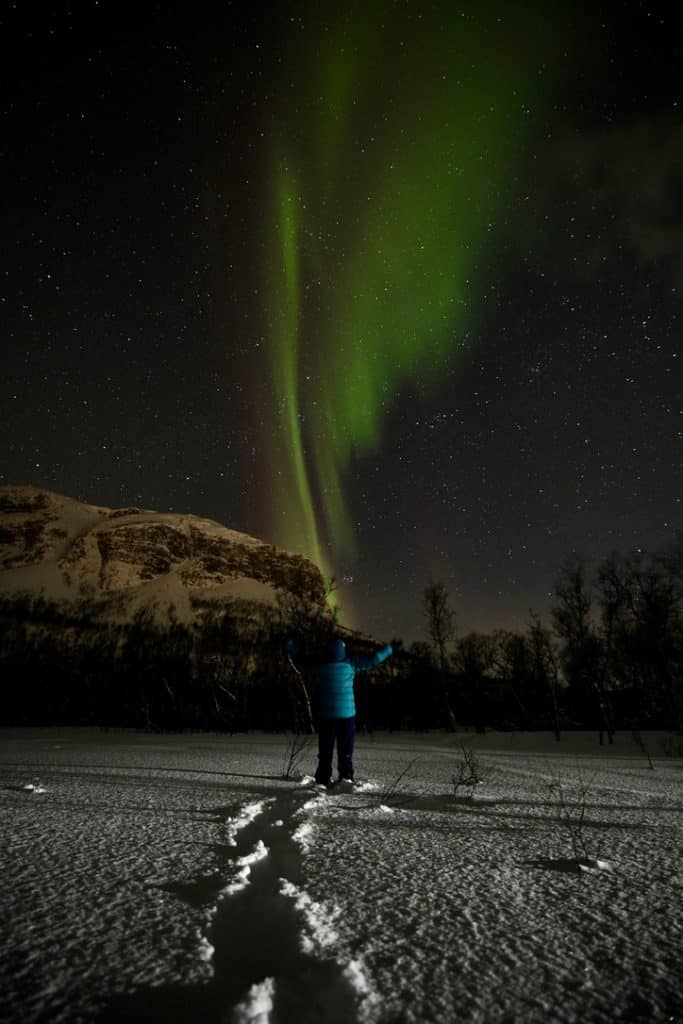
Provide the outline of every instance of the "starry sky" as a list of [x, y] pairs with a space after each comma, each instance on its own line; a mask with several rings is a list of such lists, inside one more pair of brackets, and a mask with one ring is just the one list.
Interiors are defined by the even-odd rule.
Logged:
[[682, 38], [664, 4], [449, 3], [423, 0], [257, 4], [138, 4], [77, 0], [69, 4], [3, 4], [0, 27], [5, 49], [0, 148], [3, 181], [0, 304], [3, 345], [0, 412], [4, 435], [0, 482], [35, 484], [96, 504], [193, 512], [308, 555], [337, 580], [344, 621], [380, 637], [422, 637], [421, 591], [429, 580], [442, 579], [451, 592], [459, 630], [524, 627], [530, 608], [546, 615], [558, 566], [573, 551], [593, 566], [610, 552], [663, 547], [681, 524], [681, 289], [683, 285], [683, 128], [680, 93]]

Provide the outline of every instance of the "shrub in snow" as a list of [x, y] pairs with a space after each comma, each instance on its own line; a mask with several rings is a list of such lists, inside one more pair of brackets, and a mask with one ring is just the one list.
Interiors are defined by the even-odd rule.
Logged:
[[632, 739], [636, 745], [647, 759], [649, 768], [654, 771], [654, 765], [648, 748], [644, 738], [639, 730], [635, 729], [632, 732]]
[[377, 794], [377, 805], [384, 809], [390, 808], [405, 801], [407, 798], [404, 788], [404, 780], [415, 765], [415, 759], [412, 759], [398, 774], [394, 779], [385, 784]]
[[466, 799], [473, 800], [475, 787], [484, 783], [486, 776], [486, 772], [476, 752], [471, 748], [461, 745], [462, 756], [456, 763], [452, 777], [453, 795], [457, 799], [460, 791], [464, 790]]
[[303, 759], [306, 754], [311, 741], [311, 736], [307, 734], [294, 732], [288, 736], [285, 748], [283, 753], [282, 770], [282, 777], [287, 780], [292, 778], [299, 771]]
[[577, 770], [577, 780], [572, 792], [559, 774], [554, 775], [548, 784], [550, 797], [557, 804], [557, 817], [571, 843], [573, 855], [577, 864], [590, 867], [599, 864], [591, 851], [585, 821], [587, 801], [593, 776], [587, 780]]

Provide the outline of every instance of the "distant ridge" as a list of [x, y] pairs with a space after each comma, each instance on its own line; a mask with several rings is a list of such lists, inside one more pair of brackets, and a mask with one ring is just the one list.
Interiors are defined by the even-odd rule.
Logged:
[[156, 620], [192, 621], [203, 604], [237, 599], [272, 604], [279, 592], [293, 592], [319, 602], [326, 588], [320, 571], [310, 560], [229, 528], [214, 521], [189, 514], [165, 513], [133, 507], [115, 509], [87, 504], [53, 492], [30, 486], [7, 485], [0, 487], [0, 596], [27, 595], [62, 604], [87, 600], [97, 602], [106, 618], [127, 619], [141, 608], [151, 609]]

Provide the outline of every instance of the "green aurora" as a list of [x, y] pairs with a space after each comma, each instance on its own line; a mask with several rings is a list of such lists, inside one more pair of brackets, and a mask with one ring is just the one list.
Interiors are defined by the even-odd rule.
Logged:
[[524, 160], [567, 67], [568, 30], [551, 7], [490, 5], [483, 11], [450, 4], [368, 4], [346, 7], [338, 17], [292, 20], [292, 39], [284, 44], [281, 79], [265, 135], [268, 147], [267, 274], [269, 384], [277, 417], [269, 489], [273, 497], [272, 533], [279, 544], [310, 556], [328, 576], [334, 562], [353, 560], [357, 553], [345, 483], [353, 461], [381, 451], [383, 423], [401, 386], [416, 386], [427, 395], [453, 371], [484, 314], [497, 226], [519, 191]]

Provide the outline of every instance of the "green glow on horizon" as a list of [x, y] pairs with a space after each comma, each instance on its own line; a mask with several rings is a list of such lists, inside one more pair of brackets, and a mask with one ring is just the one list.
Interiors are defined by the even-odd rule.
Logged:
[[268, 285], [270, 375], [280, 418], [274, 530], [283, 544], [309, 555], [325, 570], [334, 556], [355, 556], [354, 530], [345, 492], [345, 478], [352, 461], [380, 451], [384, 423], [399, 387], [418, 381], [421, 391], [432, 391], [456, 365], [466, 339], [484, 313], [494, 227], [514, 189], [534, 120], [528, 111], [548, 103], [555, 74], [539, 70], [546, 61], [555, 61], [567, 35], [549, 43], [560, 30], [552, 7], [490, 5], [484, 13], [474, 6], [406, 4], [399, 9], [370, 0], [304, 32], [286, 54], [283, 81], [289, 87], [269, 131], [272, 147], [270, 183], [275, 192], [275, 224], [265, 252], [278, 255]]

